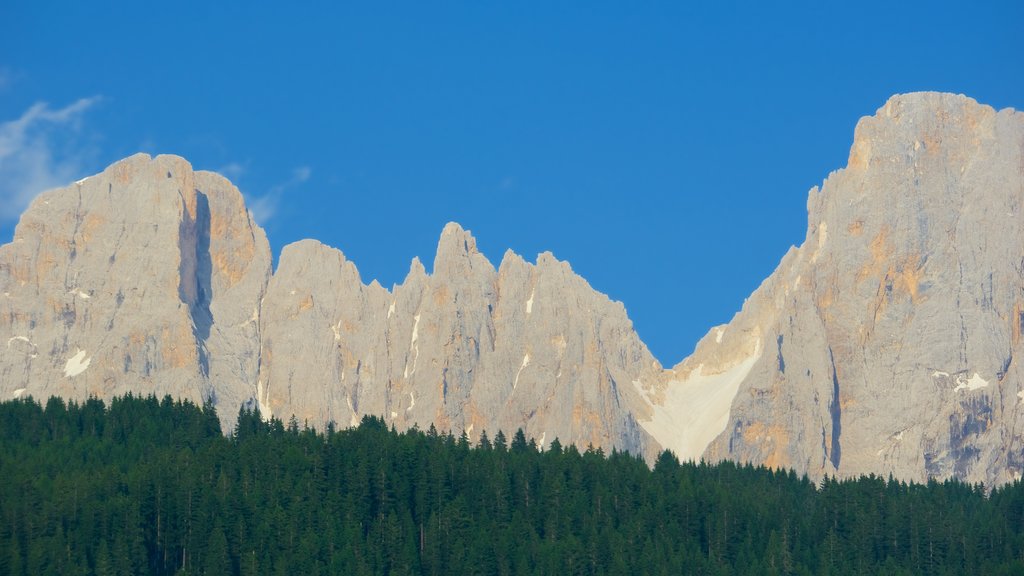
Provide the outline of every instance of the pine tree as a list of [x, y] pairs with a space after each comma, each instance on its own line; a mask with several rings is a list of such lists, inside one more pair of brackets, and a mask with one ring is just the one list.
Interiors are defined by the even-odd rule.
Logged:
[[503, 432], [499, 430], [494, 439], [493, 444], [494, 450], [498, 452], [507, 452], [507, 443], [506, 438]]

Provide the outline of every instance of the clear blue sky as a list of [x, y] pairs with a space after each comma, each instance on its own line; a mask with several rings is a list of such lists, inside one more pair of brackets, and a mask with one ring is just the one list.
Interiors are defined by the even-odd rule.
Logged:
[[365, 282], [377, 277], [387, 287], [402, 280], [414, 255], [430, 266], [440, 230], [451, 219], [474, 231], [480, 248], [496, 265], [507, 247], [531, 260], [544, 249], [569, 263], [597, 289], [624, 303], [643, 340], [666, 366], [681, 360], [712, 325], [727, 322], [792, 244], [800, 244], [805, 232], [807, 191], [846, 162], [856, 120], [880, 107], [892, 93], [930, 89], [963, 93], [996, 107], [1024, 107], [1024, 2], [805, 2], [474, 2], [254, 3], [240, 1], [151, 3], [6, 2], [0, 9], [0, 239], [9, 240], [16, 216], [37, 188], [69, 182], [135, 152], [182, 154], [197, 168], [224, 171], [256, 208], [276, 253], [287, 243], [309, 236], [341, 249], [358, 267]]

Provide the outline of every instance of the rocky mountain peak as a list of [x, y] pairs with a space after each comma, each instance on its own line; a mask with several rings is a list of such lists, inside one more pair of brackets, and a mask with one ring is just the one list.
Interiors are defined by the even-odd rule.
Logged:
[[[860, 170], [869, 168], [872, 162], [891, 162], [914, 157], [917, 161], [947, 162], [960, 160], [963, 154], [980, 145], [982, 141], [993, 136], [994, 120], [998, 113], [992, 108], [965, 96], [931, 92], [921, 92], [893, 96], [872, 116], [865, 117], [858, 121], [847, 169]], [[1009, 108], [1005, 113], [1013, 113]]]
[[404, 281], [404, 285], [413, 282], [420, 281], [428, 277], [426, 270], [419, 257], [413, 257], [410, 263], [410, 269]]
[[444, 278], [453, 278], [460, 275], [471, 274], [494, 274], [493, 265], [478, 251], [476, 241], [470, 231], [465, 230], [458, 224], [450, 221], [443, 229], [437, 248], [433, 273]]
[[[704, 456], [794, 467], [814, 474], [854, 475], [869, 472], [918, 480], [953, 476], [993, 484], [1021, 476], [1021, 427], [1015, 423], [1021, 382], [1016, 366], [1019, 301], [1024, 290], [1020, 255], [1024, 249], [1021, 220], [1024, 115], [1011, 110], [996, 111], [964, 96], [930, 93], [894, 96], [875, 115], [859, 121], [847, 168], [834, 172], [808, 195], [808, 233], [803, 245], [790, 251], [729, 324], [712, 330], [665, 388], [687, 389], [694, 373], [703, 376], [709, 366], [734, 363], [745, 370], [729, 381], [731, 401], [719, 435], [702, 451]], [[760, 353], [747, 365], [728, 337], [737, 334], [757, 335]]]
[[665, 446], [684, 458], [729, 459], [823, 475], [891, 474], [907, 480], [954, 477], [991, 485], [1019, 479], [1024, 471], [1024, 379], [1021, 365], [1024, 325], [1024, 113], [997, 111], [958, 94], [917, 93], [896, 96], [857, 125], [848, 163], [808, 194], [808, 229], [802, 246], [791, 248], [728, 324], [712, 328], [683, 363], [665, 371], [636, 335], [623, 305], [596, 291], [567, 264], [545, 251], [532, 263], [507, 250], [497, 271], [479, 250], [471, 233], [450, 222], [440, 235], [432, 274], [415, 258], [403, 283], [388, 291], [375, 282], [363, 284], [357, 268], [341, 251], [308, 239], [285, 247], [273, 274], [269, 244], [231, 182], [174, 156], [132, 156], [65, 188], [41, 193], [21, 218], [13, 241], [0, 249], [0, 397], [110, 397], [130, 392], [214, 402], [228, 430], [240, 405], [258, 406], [264, 415], [314, 424], [356, 425], [364, 415], [379, 415], [398, 428], [432, 425], [477, 439], [484, 432], [523, 430], [543, 447], [553, 440], [628, 450], [651, 457]]
[[[238, 404], [248, 395], [236, 388], [217, 389], [209, 383], [214, 379], [232, 382], [254, 379], [257, 369], [257, 335], [255, 317], [269, 271], [269, 247], [263, 234], [245, 212], [240, 193], [222, 177], [196, 172], [180, 157], [138, 154], [114, 164], [100, 174], [38, 196], [19, 222], [13, 243], [0, 247], [0, 283], [5, 320], [0, 325], [0, 337], [12, 344], [0, 367], [7, 388], [40, 398], [53, 394], [70, 397], [105, 396], [135, 392], [172, 393], [199, 402], [210, 399]], [[13, 343], [18, 343], [26, 353], [15, 353]]]

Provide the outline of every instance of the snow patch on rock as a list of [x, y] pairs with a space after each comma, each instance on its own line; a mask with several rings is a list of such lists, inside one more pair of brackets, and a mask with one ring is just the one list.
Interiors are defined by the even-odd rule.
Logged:
[[753, 352], [721, 372], [704, 375], [704, 364], [700, 365], [684, 379], [670, 381], [658, 403], [652, 399], [650, 390], [646, 390], [634, 383], [640, 393], [652, 407], [652, 418], [647, 421], [640, 421], [641, 426], [664, 447], [673, 451], [682, 460], [698, 460], [707, 447], [727, 426], [732, 402], [738, 392], [740, 386], [762, 354], [760, 338]]
[[91, 361], [91, 357], [86, 357], [86, 351], [84, 350], [78, 349], [75, 355], [67, 360], [64, 369], [64, 373], [65, 377], [73, 377], [78, 375], [85, 371], [89, 366]]
[[411, 372], [407, 361], [404, 372], [404, 378], [407, 378], [415, 373], [418, 356], [418, 347], [416, 344], [418, 336], [418, 326], [420, 318], [420, 314], [414, 315], [414, 324], [410, 346], [410, 352], [414, 354]]
[[526, 313], [531, 315], [534, 299], [535, 293], [535, 289], [533, 289], [526, 303]]
[[513, 389], [514, 391], [518, 383], [519, 378], [523, 369], [527, 367], [530, 361], [530, 357], [529, 353], [526, 353], [523, 359], [520, 367], [515, 377], [513, 385]]
[[272, 411], [269, 404], [269, 389], [264, 391], [262, 380], [259, 380], [257, 384], [257, 402], [262, 416], [265, 420], [269, 420], [272, 416]]
[[[24, 336], [15, 336], [10, 338], [7, 343], [7, 349], [11, 348], [12, 343], [17, 342], [23, 342], [27, 344], [31, 347], [32, 350], [18, 349], [30, 358], [34, 358], [38, 357], [37, 347], [30, 339]], [[23, 347], [18, 347], [17, 349]]]
[[900, 442], [902, 442], [905, 432], [910, 428], [905, 428], [892, 435], [888, 438], [889, 446], [884, 447], [880, 449], [876, 452], [876, 456], [882, 457], [885, 452], [894, 450]]
[[346, 397], [347, 406], [352, 413], [350, 419], [349, 427], [356, 427], [359, 425], [360, 421], [352, 403], [351, 397]]
[[12, 398], [16, 399], [20, 398], [23, 393], [24, 393], [26, 389], [24, 388], [20, 388], [13, 391]]
[[9, 349], [13, 341], [22, 341], [27, 343], [33, 345], [31, 341], [27, 337], [23, 336], [16, 336], [9, 338], [7, 345], [8, 349]]
[[955, 392], [965, 389], [969, 391], [973, 391], [982, 388], [987, 387], [989, 383], [981, 377], [978, 373], [974, 373], [974, 375], [967, 379], [963, 374], [957, 376], [957, 385], [954, 389]]

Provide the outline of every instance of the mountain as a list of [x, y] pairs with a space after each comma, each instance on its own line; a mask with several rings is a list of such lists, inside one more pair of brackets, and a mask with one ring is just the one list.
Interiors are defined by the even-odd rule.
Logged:
[[448, 224], [441, 235], [432, 275], [415, 259], [404, 282], [389, 291], [374, 283], [364, 286], [355, 267], [340, 251], [309, 240], [284, 248], [278, 268], [268, 286], [260, 314], [262, 350], [256, 394], [263, 412], [319, 423], [331, 421], [354, 426], [364, 414], [381, 415], [399, 427], [434, 425], [478, 437], [483, 432], [512, 431], [520, 427], [542, 445], [558, 438], [582, 445], [613, 446], [646, 453], [650, 442], [634, 417], [644, 409], [643, 396], [628, 383], [644, 374], [659, 374], [660, 367], [637, 336], [623, 306], [596, 292], [565, 263], [542, 253], [534, 265], [507, 251], [497, 270], [476, 248], [474, 237], [455, 224]]
[[365, 415], [381, 415], [399, 428], [433, 425], [478, 436], [485, 431], [523, 429], [543, 446], [556, 438], [576, 444], [615, 447], [651, 455], [659, 449], [635, 420], [646, 409], [641, 395], [628, 382], [662, 370], [636, 335], [622, 305], [596, 292], [565, 263], [545, 252], [533, 265], [508, 251], [497, 269], [477, 250], [472, 235], [452, 223], [441, 234], [432, 275], [415, 259], [405, 281], [389, 291], [376, 283], [363, 284], [355, 267], [340, 251], [310, 240], [286, 246], [272, 275], [269, 242], [246, 210], [240, 192], [218, 174], [194, 170], [181, 157], [137, 155], [117, 162], [102, 173], [38, 197], [20, 219], [13, 242], [0, 248], [0, 393], [4, 397], [108, 397], [134, 391], [216, 403], [225, 426], [231, 427], [241, 404], [258, 405], [263, 413], [322, 427], [331, 420], [341, 425], [355, 424]]
[[[823, 475], [852, 476], [871, 472], [911, 480], [952, 477], [994, 485], [1021, 478], [1024, 461], [1024, 354], [1021, 337], [1024, 320], [1024, 114], [1009, 109], [998, 112], [962, 95], [919, 93], [892, 97], [875, 115], [859, 121], [847, 167], [832, 174], [808, 195], [808, 232], [802, 246], [791, 249], [728, 325], [713, 328], [667, 379], [642, 385], [654, 409], [654, 418], [641, 424], [667, 447], [689, 456], [755, 462]], [[690, 433], [690, 422], [677, 416], [703, 407], [709, 427]]]
[[236, 406], [249, 398], [260, 367], [259, 309], [271, 273], [271, 255], [265, 235], [250, 219], [239, 191], [220, 175], [194, 171], [182, 158], [136, 156], [112, 165], [101, 174], [38, 196], [20, 219], [12, 243], [0, 247], [0, 345], [4, 356], [0, 368], [3, 396], [72, 397], [123, 395], [128, 392], [167, 394], [200, 402], [211, 398], [220, 406]]
[[920, 93], [893, 97], [877, 114], [858, 123], [848, 165], [810, 192], [808, 238], [789, 252], [728, 325], [713, 328], [690, 357], [669, 371], [662, 368], [636, 334], [622, 304], [608, 299], [547, 252], [531, 263], [508, 251], [497, 268], [477, 251], [474, 238], [455, 223], [444, 227], [431, 273], [415, 259], [405, 280], [391, 289], [363, 283], [355, 266], [339, 251], [308, 239], [285, 247], [273, 272], [267, 238], [248, 213], [238, 190], [220, 175], [194, 170], [180, 157], [135, 155], [75, 184], [40, 195], [23, 215], [13, 241], [0, 249], [0, 397], [108, 397], [132, 391], [213, 402], [228, 427], [242, 405], [258, 406], [263, 414], [321, 426], [355, 424], [364, 415], [379, 415], [398, 428], [432, 425], [471, 436], [521, 428], [543, 447], [553, 440], [653, 455], [668, 447], [684, 458], [726, 459], [794, 468], [815, 477], [873, 472], [917, 480], [951, 477], [996, 484], [1019, 478], [1024, 467], [1022, 374], [1014, 360], [1024, 323], [1024, 245], [1020, 213], [1024, 192], [1024, 113], [994, 110], [963, 96]]

